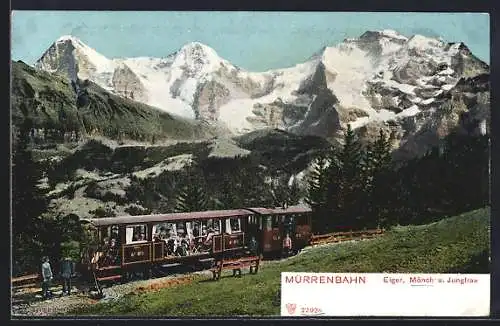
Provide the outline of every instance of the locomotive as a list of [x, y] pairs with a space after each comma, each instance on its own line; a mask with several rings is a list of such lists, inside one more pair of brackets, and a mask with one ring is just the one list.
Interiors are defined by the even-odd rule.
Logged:
[[172, 265], [183, 265], [201, 269], [209, 268], [208, 264], [225, 259], [242, 257], [248, 254], [251, 243], [255, 244], [255, 255], [269, 257], [281, 252], [284, 237], [289, 235], [293, 244], [293, 249], [297, 251], [307, 246], [312, 235], [311, 221], [312, 213], [310, 208], [303, 206], [291, 206], [284, 208], [252, 208], [149, 215], [96, 218], [82, 220], [88, 227], [92, 241], [83, 248], [82, 257], [79, 267], [81, 273], [87, 276], [92, 275], [96, 281], [126, 281], [131, 273], [141, 272], [147, 278], [151, 277], [151, 272], [161, 267]]

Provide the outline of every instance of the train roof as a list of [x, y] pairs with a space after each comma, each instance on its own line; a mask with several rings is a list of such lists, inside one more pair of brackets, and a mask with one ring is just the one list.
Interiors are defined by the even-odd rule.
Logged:
[[98, 218], [86, 219], [91, 223], [97, 226], [115, 225], [122, 224], [136, 224], [152, 222], [173, 221], [192, 220], [216, 218], [220, 218], [252, 215], [253, 213], [243, 209], [238, 209], [236, 210], [219, 210], [194, 212], [171, 213], [167, 214], [145, 215]]
[[248, 211], [249, 210], [262, 215], [279, 215], [295, 213], [304, 213], [311, 212], [311, 209], [306, 206], [299, 205], [295, 206], [290, 206], [286, 208], [260, 208], [262, 207], [254, 208], [248, 208]]
[[214, 218], [243, 217], [257, 214], [268, 215], [272, 214], [277, 215], [293, 213], [298, 213], [311, 212], [310, 208], [302, 206], [293, 206], [285, 209], [281, 208], [252, 208], [244, 209], [222, 210], [218, 210], [195, 212], [188, 212], [164, 214], [148, 215], [126, 216], [84, 219], [84, 220], [96, 226], [120, 225], [125, 224], [137, 224], [153, 222], [178, 221], [193, 220], [201, 220]]

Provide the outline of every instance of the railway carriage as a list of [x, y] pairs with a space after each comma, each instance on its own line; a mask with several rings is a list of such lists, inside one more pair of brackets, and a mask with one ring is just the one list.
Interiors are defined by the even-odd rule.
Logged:
[[248, 251], [248, 243], [253, 237], [257, 242], [259, 255], [268, 256], [281, 252], [283, 239], [287, 233], [291, 237], [295, 250], [299, 250], [307, 245], [311, 235], [311, 210], [306, 207], [295, 206], [287, 208], [254, 208], [152, 215], [113, 217], [88, 219], [94, 245], [87, 246], [83, 253], [82, 266], [99, 281], [108, 280], [126, 279], [130, 272], [141, 271], [147, 278], [156, 267], [174, 264], [188, 265], [203, 268], [205, 262], [215, 262], [224, 259], [244, 256]]

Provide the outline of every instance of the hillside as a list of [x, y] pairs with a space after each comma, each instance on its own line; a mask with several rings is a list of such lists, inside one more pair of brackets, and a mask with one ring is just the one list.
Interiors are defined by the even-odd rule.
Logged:
[[331, 147], [331, 143], [320, 137], [309, 135], [300, 136], [283, 130], [273, 129], [261, 129], [263, 130], [254, 131], [238, 137], [234, 138], [235, 142], [241, 147], [251, 152], [250, 156], [254, 157], [260, 162], [274, 171], [286, 171], [294, 175], [298, 174], [307, 169], [311, 161], [320, 154]]
[[396, 227], [381, 237], [373, 240], [328, 245], [312, 248], [307, 248], [297, 256], [277, 262], [265, 262], [260, 272], [256, 275], [245, 275], [241, 278], [233, 278], [226, 274], [219, 282], [214, 282], [205, 277], [198, 277], [190, 284], [184, 284], [158, 290], [154, 292], [138, 293], [137, 291], [117, 301], [96, 304], [79, 309], [70, 314], [83, 315], [174, 316], [262, 316], [279, 315], [280, 306], [279, 301], [280, 273], [286, 271], [311, 272], [438, 273], [489, 273], [490, 231], [490, 210], [486, 208], [442, 220], [428, 225]]
[[73, 137], [79, 138], [83, 134], [94, 136], [104, 136], [119, 140], [123, 142], [128, 140], [149, 141], [156, 141], [176, 139], [193, 140], [205, 138], [214, 135], [214, 130], [198, 121], [190, 120], [176, 116], [147, 105], [109, 93], [99, 86], [91, 82], [87, 88], [88, 94], [85, 105], [79, 108], [77, 95], [73, 89], [70, 81], [60, 76], [30, 67], [22, 62], [12, 62], [12, 89], [11, 93], [12, 103], [12, 120], [17, 127], [27, 119], [32, 123], [29, 127], [34, 129], [33, 135], [40, 138], [54, 138], [59, 141]]

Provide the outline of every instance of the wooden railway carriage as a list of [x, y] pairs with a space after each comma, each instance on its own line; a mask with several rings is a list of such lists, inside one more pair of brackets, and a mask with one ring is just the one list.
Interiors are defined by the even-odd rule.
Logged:
[[303, 248], [307, 245], [312, 234], [311, 223], [312, 213], [309, 208], [300, 206], [293, 206], [295, 207], [269, 209], [267, 208], [250, 208], [247, 210], [257, 213], [250, 218], [249, 229], [253, 231], [259, 241], [261, 252], [265, 255], [279, 254], [282, 250], [283, 240], [287, 233], [292, 240], [293, 250], [299, 250]]
[[257, 208], [149, 215], [100, 218], [86, 220], [92, 227], [96, 244], [85, 249], [83, 265], [87, 266], [87, 270], [95, 273], [98, 280], [114, 280], [123, 278], [130, 271], [144, 271], [148, 276], [152, 268], [175, 263], [196, 266], [206, 261], [216, 261], [232, 257], [239, 257], [245, 254], [248, 243], [253, 236], [258, 243], [260, 253], [264, 255], [281, 252], [283, 237], [288, 233], [292, 239], [295, 250], [306, 246], [311, 235], [311, 209], [304, 207], [290, 207], [286, 209], [279, 208], [273, 209]]

